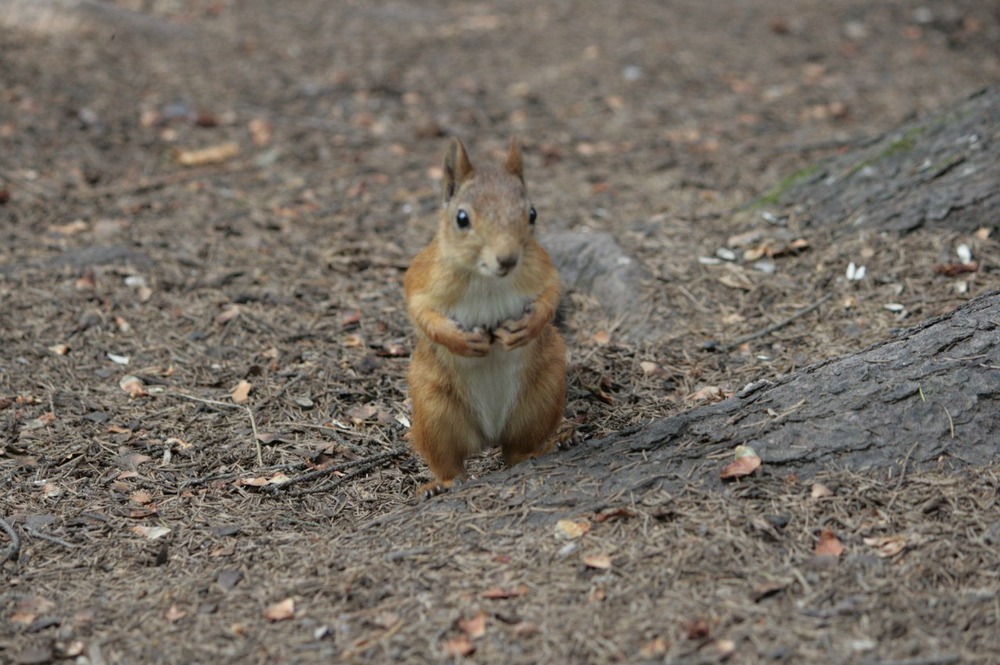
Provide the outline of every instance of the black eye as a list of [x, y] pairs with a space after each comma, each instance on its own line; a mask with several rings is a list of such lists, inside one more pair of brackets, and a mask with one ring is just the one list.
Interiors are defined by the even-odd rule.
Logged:
[[468, 213], [464, 209], [460, 209], [456, 216], [456, 220], [457, 226], [461, 229], [465, 229], [469, 228], [470, 224], [470, 219]]
[[537, 217], [537, 213], [534, 207], [531, 207], [529, 211], [529, 224], [534, 225]]

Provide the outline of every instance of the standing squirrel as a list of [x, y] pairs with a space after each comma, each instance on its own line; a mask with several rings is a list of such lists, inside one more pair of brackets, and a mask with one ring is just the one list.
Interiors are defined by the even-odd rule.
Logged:
[[466, 479], [465, 459], [490, 447], [499, 446], [508, 467], [550, 451], [555, 446], [551, 437], [563, 415], [566, 397], [566, 353], [564, 341], [553, 323], [561, 292], [560, 277], [550, 257], [534, 235], [536, 212], [527, 197], [520, 144], [513, 139], [503, 166], [474, 169], [461, 140], [452, 139], [444, 159], [442, 183], [443, 200], [437, 234], [431, 244], [415, 257], [405, 276], [406, 306], [419, 335], [408, 374], [413, 413], [411, 440], [436, 477], [419, 489], [428, 498]]

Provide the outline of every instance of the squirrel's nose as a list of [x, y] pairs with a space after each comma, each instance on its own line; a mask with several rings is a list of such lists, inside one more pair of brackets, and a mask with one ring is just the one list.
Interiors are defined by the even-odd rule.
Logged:
[[500, 268], [505, 272], [515, 267], [518, 261], [518, 257], [515, 253], [503, 256], [498, 256], [497, 261]]

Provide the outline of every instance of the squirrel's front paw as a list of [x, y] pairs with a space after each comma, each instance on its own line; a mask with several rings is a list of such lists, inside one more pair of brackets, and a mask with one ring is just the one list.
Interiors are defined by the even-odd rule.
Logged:
[[461, 356], [470, 357], [482, 357], [489, 353], [492, 343], [492, 336], [486, 331], [480, 327], [468, 330], [456, 324], [456, 330], [446, 338], [441, 341], [451, 352]]
[[514, 320], [509, 320], [502, 323], [493, 331], [493, 335], [501, 344], [506, 351], [522, 346], [538, 335], [541, 330], [536, 327], [532, 308], [529, 307], [521, 318]]
[[488, 332], [478, 328], [471, 331], [462, 333], [465, 352], [460, 355], [476, 357], [486, 356], [489, 352], [492, 344], [492, 339]]

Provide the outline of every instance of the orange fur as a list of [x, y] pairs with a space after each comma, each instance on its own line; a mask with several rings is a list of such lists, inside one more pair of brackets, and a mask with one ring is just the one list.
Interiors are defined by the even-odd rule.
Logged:
[[[560, 278], [546, 250], [538, 243], [529, 220], [530, 205], [523, 180], [521, 151], [514, 141], [503, 166], [475, 170], [461, 142], [454, 138], [444, 159], [443, 200], [438, 231], [432, 243], [415, 257], [404, 279], [408, 312], [419, 334], [408, 376], [413, 408], [411, 442], [435, 475], [435, 481], [422, 488], [428, 494], [436, 493], [465, 478], [465, 459], [489, 447], [499, 446], [508, 466], [552, 450], [551, 436], [563, 415], [566, 392], [566, 352], [563, 339], [552, 323], [561, 293]], [[464, 228], [456, 222], [461, 210], [469, 223]]]

